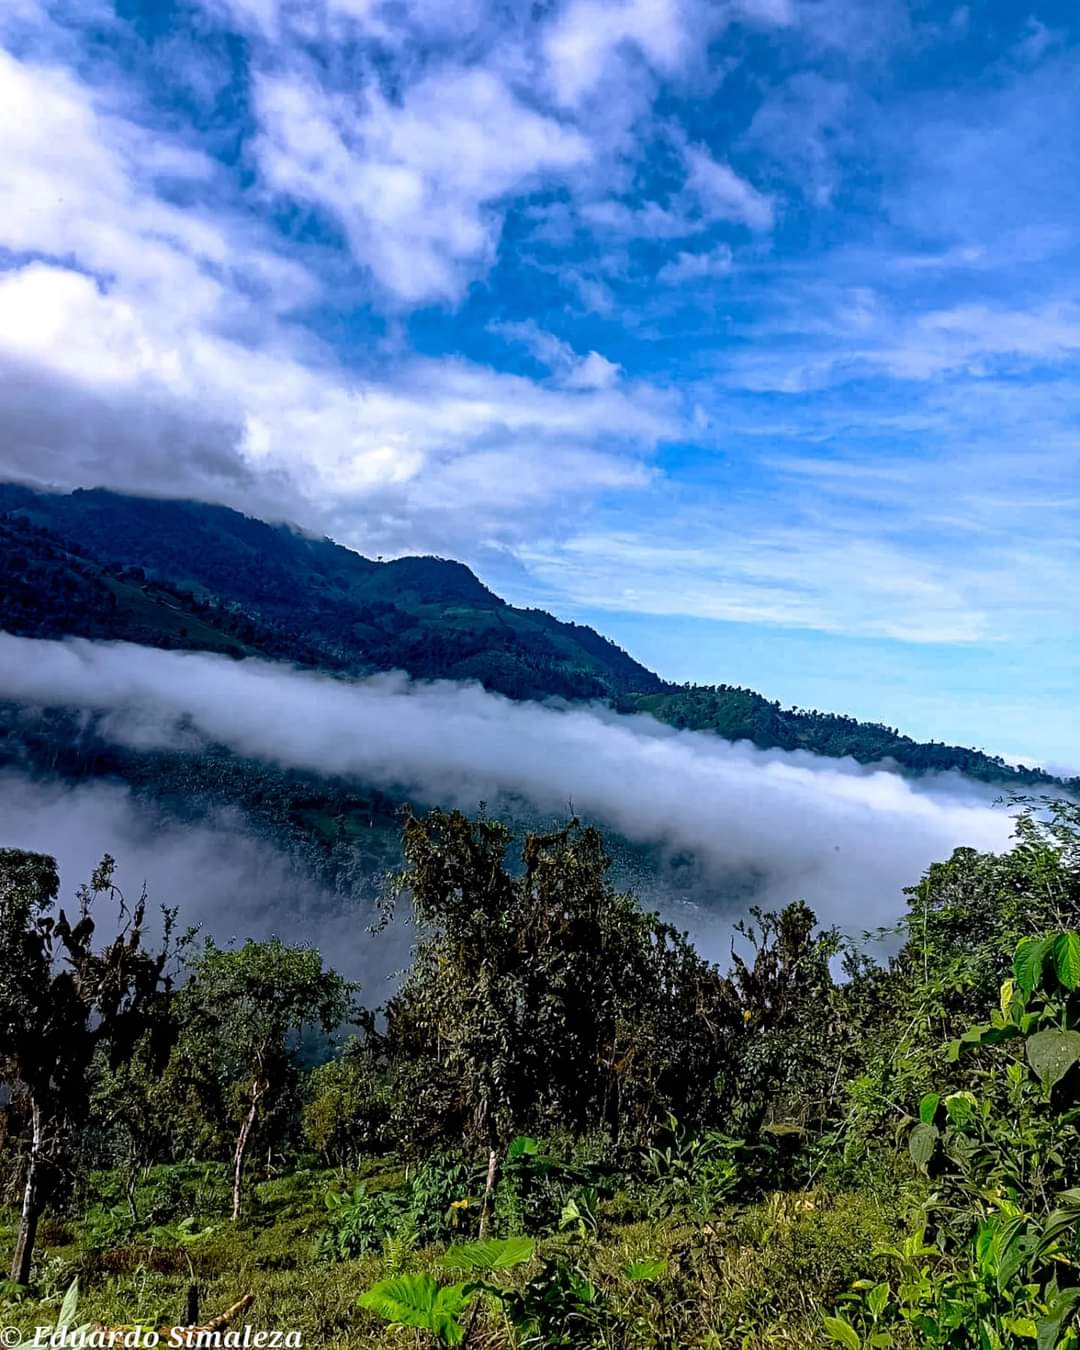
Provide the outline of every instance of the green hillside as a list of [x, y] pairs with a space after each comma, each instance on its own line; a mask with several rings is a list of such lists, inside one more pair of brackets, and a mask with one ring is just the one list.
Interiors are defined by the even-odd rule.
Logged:
[[786, 707], [744, 687], [671, 685], [591, 628], [557, 619], [541, 610], [515, 608], [496, 596], [462, 563], [430, 556], [375, 562], [331, 541], [204, 503], [138, 498], [101, 490], [43, 494], [15, 484], [0, 484], [0, 629], [35, 637], [83, 636], [289, 661], [311, 668], [356, 675], [399, 668], [418, 678], [469, 680], [516, 699], [605, 700], [621, 712], [647, 712], [670, 725], [750, 742], [762, 749], [804, 750], [870, 764], [889, 759], [909, 773], [953, 770], [983, 781], [1017, 788], [1061, 783], [1055, 777], [961, 746], [917, 741], [888, 726], [836, 714]]
[[41, 636], [74, 635], [123, 638], [155, 646], [252, 653], [350, 673], [399, 668], [419, 678], [476, 679], [488, 688], [515, 698], [601, 698], [660, 690], [663, 682], [621, 650], [586, 627], [560, 621], [542, 611], [513, 608], [487, 589], [464, 564], [433, 557], [408, 557], [388, 562], [371, 561], [327, 539], [312, 538], [284, 525], [272, 526], [219, 506], [129, 497], [101, 490], [42, 495], [16, 485], [0, 485], [0, 513], [7, 515], [0, 538], [0, 623], [10, 631]]
[[632, 706], [680, 729], [710, 732], [730, 740], [748, 740], [762, 749], [803, 750], [829, 757], [850, 757], [865, 765], [890, 760], [910, 774], [952, 771], [986, 782], [1008, 784], [1016, 787], [1054, 784], [1062, 781], [1040, 770], [1010, 765], [1001, 758], [979, 751], [940, 742], [919, 742], [884, 724], [863, 722], [846, 715], [784, 707], [749, 689], [728, 685], [688, 686], [633, 698]]

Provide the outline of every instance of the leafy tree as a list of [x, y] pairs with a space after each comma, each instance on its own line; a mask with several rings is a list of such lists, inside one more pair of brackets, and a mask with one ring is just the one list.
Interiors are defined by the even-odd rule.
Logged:
[[[130, 911], [112, 879], [114, 862], [106, 855], [87, 886], [79, 887], [74, 924], [62, 909], [55, 917], [51, 912], [60, 887], [55, 861], [49, 856], [10, 848], [0, 850], [0, 1077], [10, 1093], [28, 1101], [31, 1132], [18, 1234], [11, 1270], [11, 1280], [23, 1285], [28, 1281], [39, 1219], [45, 1204], [58, 1185], [63, 1164], [78, 1125], [88, 1114], [93, 1065], [99, 1056], [113, 1068], [130, 1055], [136, 1043], [149, 1034], [151, 1061], [160, 1065], [167, 1051], [167, 1020], [163, 1014], [170, 983], [164, 974], [171, 921], [167, 915], [165, 945], [157, 953], [144, 949], [145, 894]], [[117, 933], [105, 947], [95, 951], [93, 905], [105, 896], [117, 907]]]
[[[124, 1181], [124, 1191], [129, 1217], [133, 1225], [140, 1220], [135, 1194], [140, 1180], [157, 1160], [169, 1155], [175, 1139], [176, 1123], [172, 1086], [164, 1076], [158, 1047], [163, 1032], [155, 1028], [155, 1035], [145, 1034], [132, 1049], [129, 1057], [115, 1064], [100, 1064], [95, 1074], [85, 1134], [92, 1137], [92, 1155], [113, 1166], [119, 1165]], [[168, 1041], [175, 1039], [175, 1024], [170, 1004], [162, 1010], [162, 1017], [168, 1019]]]
[[181, 1036], [172, 1070], [178, 1082], [186, 1078], [200, 1110], [220, 1126], [234, 1130], [232, 1218], [240, 1216], [243, 1169], [248, 1146], [259, 1122], [286, 1103], [299, 1063], [300, 1036], [305, 1027], [317, 1027], [329, 1035], [352, 1015], [356, 986], [323, 965], [320, 953], [305, 946], [285, 944], [277, 939], [261, 943], [250, 940], [237, 950], [221, 949], [210, 940], [190, 965], [188, 981], [176, 997]]
[[1016, 818], [1014, 847], [1002, 854], [982, 853], [970, 848], [958, 848], [948, 860], [932, 864], [918, 884], [907, 891], [909, 908], [904, 927], [908, 938], [897, 962], [902, 984], [917, 1001], [921, 1016], [947, 1036], [956, 1023], [977, 1015], [995, 996], [1009, 969], [1013, 948], [1021, 938], [1050, 928], [1080, 926], [1080, 803], [1062, 800], [1043, 803], [1038, 811], [1029, 803]]
[[597, 832], [573, 821], [561, 831], [525, 837], [519, 871], [505, 865], [512, 834], [504, 825], [484, 816], [471, 821], [459, 812], [436, 811], [406, 820], [403, 843], [407, 866], [400, 884], [410, 892], [421, 935], [406, 983], [388, 1008], [388, 1038], [418, 1066], [409, 1103], [414, 1116], [429, 1115], [486, 1143], [490, 1151], [489, 1188], [494, 1183], [495, 1161], [520, 1129], [554, 1127], [577, 1132], [604, 1127], [617, 1138], [645, 1134], [671, 1110], [691, 1115], [700, 1109], [724, 1054], [731, 1019], [719, 974], [696, 955], [684, 937], [609, 884], [608, 860]]
[[749, 962], [732, 946], [731, 972], [724, 985], [740, 1029], [726, 1073], [727, 1096], [733, 1101], [733, 1121], [740, 1130], [756, 1130], [766, 1119], [819, 1123], [828, 1115], [835, 1086], [842, 1082], [847, 1044], [844, 1000], [833, 979], [829, 963], [841, 950], [837, 930], [818, 931], [813, 910], [797, 901], [776, 914], [753, 908], [751, 920], [735, 924], [736, 932], [748, 943], [753, 955]]
[[329, 1163], [338, 1166], [358, 1166], [362, 1155], [380, 1150], [388, 1141], [392, 1102], [385, 1044], [369, 1029], [365, 1038], [352, 1038], [339, 1056], [316, 1067], [310, 1074], [303, 1118], [304, 1135], [308, 1143], [320, 1152]]

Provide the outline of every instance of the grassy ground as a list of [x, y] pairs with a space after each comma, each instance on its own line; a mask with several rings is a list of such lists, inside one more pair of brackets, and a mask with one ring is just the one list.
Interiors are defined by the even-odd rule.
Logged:
[[[26, 1332], [55, 1321], [63, 1293], [76, 1273], [80, 1279], [79, 1323], [166, 1325], [179, 1321], [193, 1264], [200, 1289], [204, 1321], [251, 1292], [256, 1301], [244, 1320], [256, 1328], [299, 1331], [306, 1348], [419, 1347], [433, 1344], [419, 1333], [397, 1330], [356, 1306], [357, 1295], [388, 1274], [426, 1270], [437, 1274], [441, 1247], [402, 1251], [393, 1249], [336, 1264], [318, 1258], [317, 1239], [327, 1220], [324, 1194], [343, 1185], [337, 1173], [300, 1170], [251, 1187], [248, 1218], [235, 1225], [224, 1214], [223, 1175], [211, 1167], [189, 1169], [158, 1169], [139, 1192], [140, 1204], [152, 1207], [166, 1180], [177, 1194], [172, 1201], [203, 1209], [192, 1228], [213, 1231], [184, 1247], [147, 1222], [133, 1235], [127, 1228], [115, 1175], [100, 1178], [100, 1201], [78, 1218], [49, 1218], [43, 1226], [33, 1299], [0, 1301], [0, 1321]], [[804, 1347], [827, 1345], [821, 1321], [857, 1278], [874, 1277], [882, 1265], [874, 1250], [897, 1236], [890, 1212], [896, 1199], [866, 1191], [829, 1193], [820, 1190], [770, 1196], [756, 1204], [700, 1218], [679, 1212], [662, 1218], [642, 1217], [640, 1203], [619, 1195], [601, 1207], [595, 1230], [539, 1238], [538, 1257], [561, 1254], [587, 1272], [608, 1314], [605, 1324], [575, 1340], [545, 1342], [581, 1347]], [[514, 1342], [492, 1313], [475, 1328], [475, 1347], [510, 1347]], [[368, 1189], [392, 1188], [402, 1183], [401, 1169], [377, 1162], [366, 1167]], [[625, 1278], [628, 1262], [661, 1261], [662, 1273], [646, 1283]], [[9, 1210], [0, 1229], [0, 1246], [10, 1251], [15, 1215]], [[511, 1276], [520, 1283], [539, 1267], [536, 1260]]]

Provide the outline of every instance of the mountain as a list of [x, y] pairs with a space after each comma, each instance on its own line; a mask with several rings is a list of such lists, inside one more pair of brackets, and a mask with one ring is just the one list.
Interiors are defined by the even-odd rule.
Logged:
[[[920, 742], [884, 724], [865, 722], [840, 714], [784, 707], [751, 690], [730, 685], [688, 686], [633, 698], [633, 707], [677, 728], [714, 733], [728, 740], [749, 740], [761, 749], [802, 750], [828, 757], [849, 757], [864, 765], [889, 762], [911, 775], [949, 771], [1017, 790], [1027, 787], [1063, 785], [1063, 780], [1036, 768], [1011, 765], [997, 755], [941, 742]], [[1078, 780], [1067, 780], [1073, 790]]]
[[55, 494], [0, 484], [0, 628], [35, 636], [77, 635], [291, 660], [299, 664], [352, 674], [399, 668], [419, 678], [473, 679], [512, 698], [607, 699], [663, 690], [662, 680], [590, 628], [561, 621], [541, 610], [510, 607], [461, 563], [428, 556], [374, 562], [327, 539], [305, 535], [285, 525], [270, 525], [222, 507], [192, 502], [130, 497], [102, 490]]
[[1062, 780], [964, 747], [915, 740], [888, 726], [836, 714], [782, 707], [754, 691], [731, 685], [679, 686], [666, 682], [590, 627], [562, 621], [541, 610], [514, 608], [492, 592], [464, 564], [432, 556], [373, 561], [332, 541], [204, 503], [132, 497], [100, 489], [48, 494], [14, 484], [0, 484], [0, 629], [35, 637], [83, 636], [290, 661], [303, 666], [352, 675], [399, 668], [416, 677], [476, 681], [515, 699], [605, 700], [621, 712], [644, 711], [675, 727], [711, 732], [730, 740], [748, 740], [763, 749], [802, 750], [869, 763], [890, 760], [909, 773], [951, 770], [1011, 788], [1060, 785]]

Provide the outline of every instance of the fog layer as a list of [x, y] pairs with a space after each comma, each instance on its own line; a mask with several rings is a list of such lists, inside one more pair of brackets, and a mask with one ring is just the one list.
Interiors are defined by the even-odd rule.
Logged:
[[230, 813], [220, 813], [199, 823], [169, 818], [117, 785], [97, 782], [72, 787], [58, 782], [41, 783], [16, 773], [0, 774], [0, 846], [15, 846], [56, 856], [62, 881], [61, 903], [66, 903], [107, 851], [117, 860], [116, 880], [130, 902], [146, 885], [153, 925], [159, 927], [160, 906], [179, 907], [179, 930], [195, 925], [222, 943], [279, 936], [288, 941], [306, 941], [330, 953], [338, 970], [362, 981], [364, 999], [375, 1004], [387, 996], [387, 979], [408, 963], [409, 931], [397, 923], [374, 937], [368, 930], [375, 914], [369, 904], [351, 904], [319, 885], [282, 852], [255, 835]]
[[554, 814], [568, 808], [637, 840], [691, 851], [719, 876], [732, 870], [760, 876], [759, 898], [770, 905], [804, 897], [824, 919], [855, 928], [891, 921], [902, 909], [901, 888], [958, 844], [1000, 849], [1010, 834], [1009, 815], [993, 804], [993, 791], [951, 775], [915, 782], [892, 772], [802, 753], [764, 752], [702, 733], [674, 731], [645, 716], [619, 717], [602, 711], [513, 702], [475, 686], [413, 682], [398, 673], [347, 682], [268, 663], [76, 640], [51, 642], [0, 635], [0, 697], [28, 704], [76, 706], [106, 714], [105, 734], [134, 748], [194, 747], [212, 741], [245, 755], [309, 770], [354, 775], [373, 785], [471, 809], [511, 792]]

